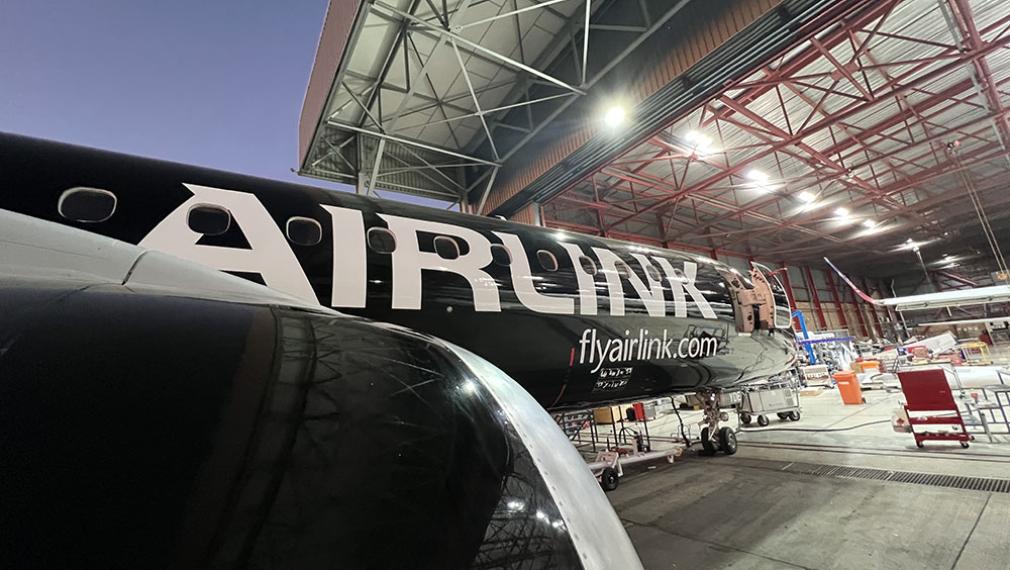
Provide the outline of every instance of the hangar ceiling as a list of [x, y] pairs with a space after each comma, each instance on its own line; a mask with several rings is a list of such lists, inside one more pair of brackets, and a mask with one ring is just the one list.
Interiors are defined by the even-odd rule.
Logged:
[[1010, 180], [1010, 131], [1007, 121], [1010, 75], [1010, 6], [998, 0], [883, 0], [827, 22], [816, 33], [789, 47], [693, 110], [677, 118], [554, 197], [542, 207], [546, 225], [652, 243], [794, 263], [828, 255], [866, 275], [888, 275], [918, 269], [907, 239], [918, 243], [932, 268], [986, 275], [994, 269], [992, 250], [982, 231], [976, 204], [981, 204], [998, 240], [1010, 234], [1007, 185]]
[[328, 82], [328, 96], [318, 115], [303, 113], [303, 130], [308, 122], [315, 131], [308, 145], [303, 141], [301, 174], [356, 184], [362, 193], [382, 188], [451, 201], [465, 201], [472, 192], [478, 200], [493, 183], [499, 167], [523, 147], [541, 129], [671, 19], [689, 0], [588, 1], [580, 0], [452, 0], [379, 0], [359, 4], [353, 0], [332, 0], [317, 61], [319, 67], [328, 30], [332, 30], [331, 17], [353, 17], [355, 22], [339, 55], [340, 62], [332, 77], [313, 77], [313, 83]]
[[[920, 246], [927, 266], [975, 283], [987, 283], [999, 242], [1009, 235], [1010, 128], [1005, 111], [1010, 90], [1010, 6], [999, 0], [637, 0], [331, 0], [301, 120], [300, 173], [353, 184], [362, 194], [384, 189], [462, 203], [462, 209], [628, 240], [777, 263], [815, 264], [824, 254], [870, 278], [920, 270], [911, 245]], [[628, 121], [616, 130], [603, 129], [599, 110], [615, 101], [626, 105]], [[980, 210], [992, 231], [983, 233]]]

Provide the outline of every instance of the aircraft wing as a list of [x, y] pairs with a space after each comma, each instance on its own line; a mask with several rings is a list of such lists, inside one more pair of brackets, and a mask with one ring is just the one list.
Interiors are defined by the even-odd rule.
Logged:
[[861, 290], [827, 258], [823, 258], [828, 264], [849, 286], [863, 300], [874, 305], [893, 308], [899, 311], [966, 306], [1010, 301], [1010, 286], [1002, 285], [960, 290], [956, 290], [882, 299], [874, 299]]

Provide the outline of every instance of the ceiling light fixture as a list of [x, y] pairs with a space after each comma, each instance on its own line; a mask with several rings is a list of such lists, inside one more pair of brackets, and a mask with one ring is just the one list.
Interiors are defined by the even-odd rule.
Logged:
[[695, 130], [691, 130], [686, 133], [683, 138], [690, 145], [690, 149], [698, 156], [703, 157], [713, 153], [715, 149], [711, 138], [703, 133]]
[[692, 130], [686, 133], [684, 139], [696, 146], [707, 146], [712, 143], [712, 139], [708, 136], [698, 131]]
[[745, 173], [744, 177], [751, 181], [745, 186], [764, 192], [772, 191], [772, 186], [768, 184], [769, 176], [767, 173], [757, 169], [751, 169]]
[[606, 125], [611, 128], [616, 128], [622, 125], [626, 118], [626, 113], [623, 107], [619, 105], [613, 105], [606, 110], [603, 119]]

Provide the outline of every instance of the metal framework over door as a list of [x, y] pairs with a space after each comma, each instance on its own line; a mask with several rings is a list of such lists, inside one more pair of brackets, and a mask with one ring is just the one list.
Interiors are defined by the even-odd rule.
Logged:
[[[355, 9], [355, 18], [319, 118], [303, 152], [300, 174], [354, 184], [362, 194], [385, 188], [468, 205], [475, 210], [493, 184], [499, 168], [562, 112], [668, 20], [688, 0], [377, 0], [359, 4], [356, 0], [332, 0], [329, 11]], [[623, 50], [603, 49], [601, 39], [619, 37]], [[319, 50], [327, 46], [325, 27]], [[476, 204], [467, 204], [467, 198], [477, 196]], [[317, 63], [328, 54], [319, 53]]]

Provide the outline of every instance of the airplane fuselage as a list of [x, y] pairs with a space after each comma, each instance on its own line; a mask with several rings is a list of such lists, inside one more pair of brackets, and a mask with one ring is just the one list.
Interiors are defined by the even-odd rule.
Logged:
[[[757, 274], [753, 280], [720, 262], [692, 254], [290, 184], [0, 134], [0, 208], [60, 222], [187, 259], [260, 282], [285, 293], [351, 313], [434, 334], [479, 354], [512, 375], [545, 407], [571, 407], [708, 388], [722, 388], [780, 373], [794, 363], [795, 351], [784, 292]], [[112, 212], [106, 219], [87, 221], [88, 192], [111, 194]], [[201, 232], [193, 216], [227, 219], [224, 231]]]

